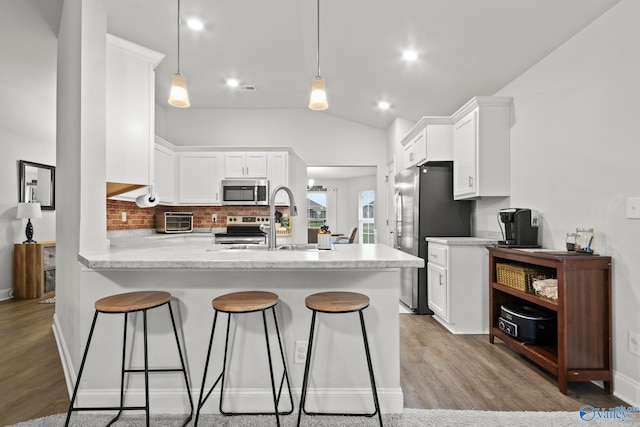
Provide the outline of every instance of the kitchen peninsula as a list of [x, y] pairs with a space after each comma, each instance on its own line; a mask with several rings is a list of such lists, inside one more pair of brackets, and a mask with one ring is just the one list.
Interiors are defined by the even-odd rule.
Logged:
[[[123, 239], [112, 239], [110, 248], [102, 252], [81, 253], [78, 258], [83, 267], [84, 282], [79, 300], [79, 325], [85, 338], [89, 329], [95, 300], [110, 294], [151, 289], [171, 292], [184, 343], [193, 396], [198, 396], [213, 313], [210, 300], [224, 293], [247, 290], [269, 290], [280, 296], [277, 312], [294, 396], [299, 396], [304, 365], [296, 362], [295, 346], [306, 345], [311, 312], [305, 306], [305, 297], [315, 292], [344, 290], [364, 293], [370, 297], [370, 307], [364, 312], [382, 411], [386, 413], [402, 413], [403, 398], [400, 382], [398, 302], [401, 269], [424, 267], [423, 260], [381, 244], [361, 245], [336, 245], [330, 251], [288, 246], [279, 250], [253, 249], [232, 249], [228, 246], [213, 244], [211, 235], [152, 235]], [[347, 314], [335, 316], [319, 316], [317, 322], [317, 344], [310, 380], [307, 408], [338, 412], [372, 408], [369, 383], [357, 316]], [[234, 396], [227, 403], [245, 411], [270, 409], [272, 399], [261, 317], [256, 313], [232, 319], [231, 330], [234, 341], [227, 385]], [[102, 404], [117, 395], [119, 354], [117, 350], [122, 328], [121, 321], [115, 320], [107, 326], [99, 324], [96, 332], [101, 338], [91, 350], [100, 357], [88, 359], [80, 394], [85, 404]], [[151, 382], [151, 409], [167, 413], [189, 412], [185, 391], [178, 374], [153, 375]], [[175, 366], [177, 355], [164, 350], [171, 339], [170, 321], [159, 312], [150, 312], [149, 345], [152, 356], [149, 363], [164, 366]], [[212, 373], [221, 367], [224, 334], [219, 332], [215, 335]], [[133, 399], [142, 394], [140, 378], [131, 381]], [[217, 412], [217, 400], [215, 395], [202, 410], [206, 412]], [[133, 318], [131, 323], [138, 329], [142, 327], [142, 319]], [[135, 363], [141, 363], [136, 350]], [[276, 360], [275, 372], [281, 372]], [[134, 345], [142, 345], [139, 338]]]

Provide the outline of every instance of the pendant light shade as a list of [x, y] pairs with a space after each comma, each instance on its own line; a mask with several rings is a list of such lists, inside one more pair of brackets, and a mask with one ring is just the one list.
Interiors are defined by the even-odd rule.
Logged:
[[172, 76], [171, 82], [172, 81], [169, 100], [168, 99], [169, 104], [176, 107], [185, 108], [189, 107], [190, 105], [186, 82], [185, 77], [178, 73], [177, 73]]
[[172, 76], [170, 95], [168, 103], [173, 106], [182, 108], [186, 108], [190, 106], [189, 98], [187, 88], [186, 78], [180, 73], [180, 0], [178, 0], [177, 21], [177, 52], [178, 68], [177, 73]]
[[325, 82], [323, 78], [317, 75], [312, 81], [312, 87], [310, 100], [309, 107], [312, 110], [324, 110], [328, 108], [328, 104], [325, 87]]
[[320, 11], [319, 0], [317, 0], [317, 75], [312, 81], [312, 87], [309, 105], [310, 110], [324, 110], [328, 108], [328, 104], [324, 79], [320, 76]]

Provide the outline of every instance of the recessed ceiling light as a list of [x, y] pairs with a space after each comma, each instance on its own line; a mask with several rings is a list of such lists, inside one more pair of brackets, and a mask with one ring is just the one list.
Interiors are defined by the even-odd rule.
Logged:
[[403, 53], [403, 58], [408, 61], [414, 61], [416, 60], [418, 56], [416, 51], [412, 50], [408, 50]]
[[386, 110], [390, 108], [390, 103], [386, 101], [378, 101], [377, 105], [379, 106], [377, 107], [383, 110]]
[[228, 78], [226, 82], [229, 87], [235, 88], [239, 86], [239, 81], [236, 79], [230, 78], [229, 80]]
[[188, 25], [192, 30], [199, 31], [203, 30], [204, 26], [202, 22], [196, 19], [189, 19], [187, 23]]

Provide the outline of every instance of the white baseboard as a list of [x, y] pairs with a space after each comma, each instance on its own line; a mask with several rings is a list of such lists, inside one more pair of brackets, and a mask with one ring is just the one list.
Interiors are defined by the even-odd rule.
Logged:
[[76, 376], [70, 356], [64, 337], [61, 330], [57, 314], [56, 312], [54, 315], [54, 322], [52, 327], [63, 369], [69, 397], [71, 397], [75, 382]]
[[614, 395], [628, 404], [632, 407], [640, 407], [640, 383], [627, 376], [614, 371], [613, 375], [614, 379], [613, 381]]
[[13, 289], [11, 288], [6, 288], [4, 289], [0, 289], [0, 301], [11, 299], [13, 295]]

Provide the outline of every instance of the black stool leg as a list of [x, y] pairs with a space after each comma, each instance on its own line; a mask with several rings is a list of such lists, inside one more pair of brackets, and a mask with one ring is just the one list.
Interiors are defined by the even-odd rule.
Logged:
[[87, 341], [87, 345], [84, 352], [80, 367], [74, 388], [70, 404], [65, 423], [65, 427], [69, 425], [71, 413], [73, 410], [74, 403], [76, 398], [81, 378], [90, 346], [98, 315], [98, 311], [96, 309], [94, 316]]
[[359, 311], [359, 314], [362, 332], [364, 344], [368, 367], [371, 385], [374, 401], [375, 408], [378, 415], [379, 421], [381, 427], [383, 426], [382, 416], [381, 414], [375, 381], [370, 353], [366, 331], [364, 319], [362, 311]]
[[[124, 407], [124, 380], [126, 371], [125, 368], [126, 353], [127, 333], [127, 329], [128, 313], [124, 313], [123, 341], [122, 350], [121, 380], [120, 395], [120, 408]], [[118, 420], [122, 412], [122, 409], [120, 409], [116, 416], [107, 424], [107, 427], [113, 424], [117, 420]]]
[[205, 364], [204, 369], [202, 384], [196, 413], [196, 417], [194, 423], [194, 427], [197, 427], [201, 408], [206, 400], [207, 400], [213, 389], [213, 386], [211, 389], [203, 399], [207, 374], [211, 353], [214, 335], [217, 320], [218, 312], [216, 309], [214, 312], [213, 325], [212, 325], [209, 343]]
[[[226, 370], [228, 350], [228, 348], [231, 313], [228, 313], [227, 327], [226, 331], [225, 346], [222, 371], [219, 378], [221, 382], [220, 398], [219, 403], [219, 410], [221, 414], [226, 415], [232, 415], [226, 412], [222, 409], [223, 404], [224, 390], [224, 386]], [[212, 388], [215, 387], [215, 383]]]
[[273, 367], [269, 339], [267, 326], [265, 310], [261, 310], [262, 314], [265, 336], [267, 352], [270, 373], [270, 377], [272, 389], [274, 403], [274, 407], [276, 419], [276, 423], [278, 427], [280, 427], [280, 422], [278, 408], [278, 398], [276, 394], [275, 382], [273, 372]]
[[284, 383], [286, 380], [287, 387], [289, 391], [289, 397], [291, 406], [291, 410], [287, 412], [280, 413], [284, 415], [292, 414], [294, 407], [293, 398], [287, 369], [285, 356], [280, 335], [279, 328], [274, 306], [271, 308], [273, 315], [275, 327], [279, 345], [280, 352], [282, 360], [284, 372], [280, 384], [278, 395], [278, 403], [279, 403]]
[[149, 377], [148, 354], [148, 350], [147, 327], [147, 312], [146, 308], [143, 312], [143, 324], [144, 334], [143, 338], [144, 348], [144, 366], [145, 388], [145, 404], [146, 422], [146, 426], [149, 427], [150, 425], [150, 414], [149, 391]]
[[177, 330], [172, 308], [169, 301], [168, 306], [171, 320], [176, 341], [178, 351], [180, 359], [188, 397], [190, 406], [190, 413], [187, 419], [183, 422], [183, 427], [190, 421], [193, 415], [194, 406], [190, 387], [184, 359], [180, 344]]
[[305, 405], [308, 381], [313, 340], [315, 325], [316, 316], [316, 312], [317, 311], [313, 310], [308, 343], [303, 382], [300, 401], [297, 422], [297, 426], [300, 426], [301, 419], [301, 415]]

